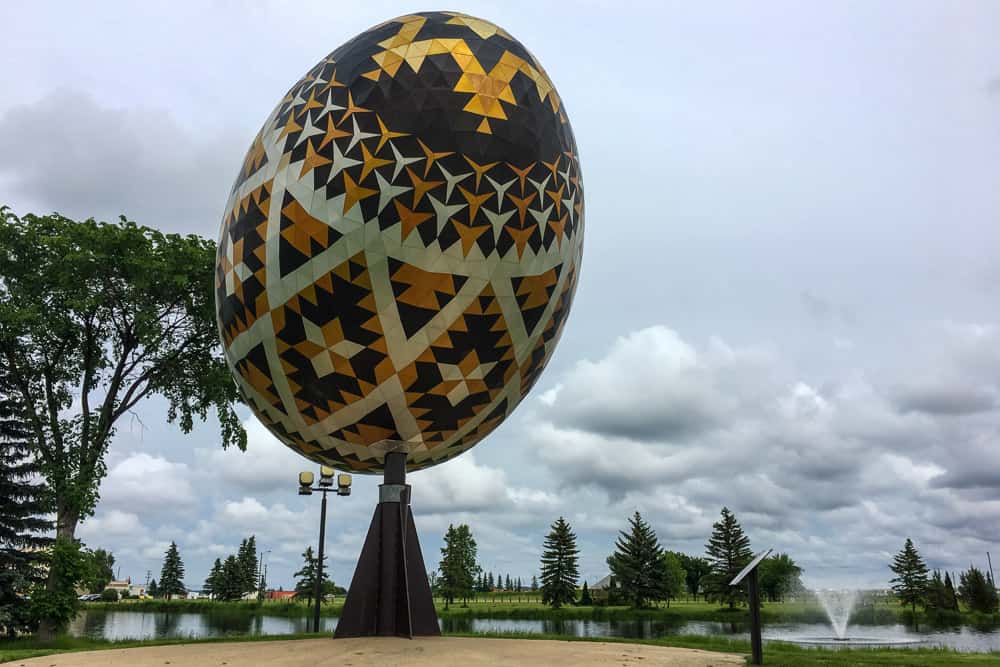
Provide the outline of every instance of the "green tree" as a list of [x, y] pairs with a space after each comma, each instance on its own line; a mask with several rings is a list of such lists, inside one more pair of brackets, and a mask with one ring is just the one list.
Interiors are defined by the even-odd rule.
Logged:
[[945, 573], [944, 583], [949, 603], [948, 609], [956, 612], [960, 611], [957, 594], [953, 584], [953, 580], [947, 570]]
[[531, 592], [532, 590], [534, 592], [538, 590], [538, 583], [537, 578], [534, 574], [532, 577], [531, 588]]
[[711, 567], [710, 573], [704, 577], [702, 582], [705, 589], [706, 598], [727, 603], [731, 609], [735, 607], [736, 602], [746, 597], [741, 588], [729, 586], [729, 583], [753, 557], [749, 539], [744, 533], [735, 516], [727, 508], [723, 507], [720, 520], [713, 524], [713, 532], [706, 546], [706, 554]]
[[581, 595], [579, 603], [580, 606], [593, 606], [593, 600], [588, 588], [588, 584], [585, 580], [581, 591]]
[[691, 556], [680, 552], [675, 552], [685, 572], [685, 587], [688, 594], [696, 599], [699, 594], [702, 580], [704, 576], [710, 573], [711, 569], [709, 561], [702, 557]]
[[616, 543], [616, 552], [607, 558], [607, 562], [623, 594], [636, 607], [643, 607], [650, 601], [662, 599], [665, 591], [665, 574], [661, 561], [662, 549], [654, 532], [637, 511], [629, 520], [630, 526], [629, 532], [621, 531]]
[[911, 539], [907, 538], [903, 548], [894, 558], [889, 567], [896, 576], [890, 580], [892, 589], [902, 605], [910, 605], [915, 618], [917, 605], [925, 602], [928, 584], [928, 568], [919, 554]]
[[75, 588], [77, 584], [88, 576], [89, 560], [82, 552], [78, 542], [64, 537], [57, 537], [51, 549], [48, 561], [49, 575], [45, 581], [37, 584], [32, 592], [29, 611], [35, 624], [40, 625], [44, 622], [55, 633], [62, 632], [79, 611], [80, 605]]
[[998, 608], [998, 593], [992, 580], [980, 570], [971, 565], [968, 571], [960, 573], [958, 595], [971, 611], [987, 614], [994, 614]]
[[155, 599], [160, 596], [159, 588], [156, 579], [152, 579], [146, 591], [149, 596]]
[[213, 408], [220, 424], [222, 445], [245, 447], [246, 436], [232, 405], [239, 400], [237, 388], [221, 354], [214, 308], [214, 242], [194, 236], [167, 235], [122, 219], [120, 223], [76, 222], [57, 214], [19, 218], [5, 207], [0, 209], [0, 332], [0, 357], [7, 368], [31, 429], [31, 447], [53, 497], [57, 537], [73, 539], [80, 520], [94, 513], [99, 485], [106, 472], [105, 456], [119, 420], [146, 397], [159, 394], [167, 400], [167, 421], [177, 421], [184, 432], [191, 431], [195, 417], [205, 419]]
[[255, 536], [251, 535], [250, 537], [243, 540], [237, 554], [237, 561], [239, 562], [241, 571], [241, 588], [243, 594], [257, 591], [257, 578], [258, 560]]
[[473, 584], [480, 567], [476, 564], [477, 546], [468, 525], [462, 524], [457, 527], [449, 525], [441, 552], [442, 557], [439, 565], [440, 577], [440, 590], [446, 602], [446, 609], [456, 599], [468, 599], [473, 594]]
[[783, 601], [785, 595], [801, 590], [803, 586], [801, 579], [802, 570], [788, 554], [780, 553], [766, 557], [758, 566], [759, 585], [762, 593], [768, 601], [775, 602]]
[[91, 562], [91, 566], [89, 569], [89, 577], [84, 583], [89, 592], [94, 593], [99, 593], [104, 591], [110, 581], [114, 580], [114, 572], [113, 568], [115, 561], [114, 554], [101, 548], [91, 551], [89, 550], [85, 552], [85, 556], [89, 558]]
[[222, 579], [223, 573], [222, 559], [216, 558], [204, 583], [203, 589], [211, 598], [216, 599], [219, 593], [223, 588], [223, 583]]
[[10, 375], [2, 358], [0, 358], [0, 635], [11, 636], [34, 629], [26, 598], [31, 589], [43, 578], [44, 548], [51, 544], [51, 539], [42, 536], [53, 527], [51, 522], [44, 518], [48, 499], [42, 486], [32, 481], [39, 472], [39, 465], [31, 454], [30, 427], [25, 419], [22, 407], [15, 398]]
[[105, 602], [115, 602], [119, 601], [119, 595], [118, 591], [112, 588], [105, 588], [101, 593], [100, 601]]
[[173, 595], [182, 595], [186, 593], [186, 589], [183, 583], [184, 571], [184, 566], [177, 545], [172, 541], [165, 554], [160, 577], [159, 584], [160, 592], [167, 600], [171, 599]]
[[[572, 604], [575, 600], [577, 580], [579, 576], [578, 563], [579, 550], [576, 541], [576, 537], [568, 523], [561, 515], [551, 526], [550, 530], [543, 543], [543, 552], [541, 558], [541, 580], [542, 602], [558, 609], [565, 604]], [[507, 584], [509, 589], [510, 583], [508, 574]]]
[[668, 608], [671, 600], [678, 597], [685, 591], [686, 580], [686, 574], [678, 554], [674, 552], [664, 551], [661, 556], [661, 563], [664, 573], [664, 577], [663, 598], [666, 599]]
[[[295, 591], [300, 598], [304, 596], [311, 606], [315, 590], [317, 559], [311, 545], [302, 554], [305, 562], [302, 568], [293, 575], [296, 579]], [[335, 593], [335, 584], [328, 576], [329, 569], [326, 563], [327, 557], [324, 553], [323, 564], [323, 580], [321, 586], [321, 593], [323, 597]]]
[[928, 583], [925, 602], [925, 608], [929, 611], [933, 610], [938, 612], [951, 610], [951, 599], [944, 581], [939, 570], [934, 570]]
[[235, 555], [230, 554], [225, 560], [222, 565], [219, 589], [216, 593], [217, 600], [230, 601], [240, 600], [242, 596], [242, 592], [243, 574], [242, 569]]

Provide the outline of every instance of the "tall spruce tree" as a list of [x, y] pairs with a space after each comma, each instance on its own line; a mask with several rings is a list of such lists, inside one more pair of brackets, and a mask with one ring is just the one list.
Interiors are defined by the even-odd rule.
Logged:
[[253, 592], [257, 590], [258, 562], [257, 550], [255, 536], [252, 535], [242, 541], [237, 554], [237, 560], [240, 566], [241, 578], [240, 576], [242, 594]]
[[52, 542], [42, 535], [53, 526], [43, 515], [47, 508], [47, 497], [42, 486], [30, 481], [40, 473], [38, 464], [31, 454], [30, 431], [20, 404], [15, 400], [10, 375], [0, 358], [0, 635], [13, 636], [33, 629], [25, 594], [44, 577], [42, 550]]
[[316, 556], [311, 546], [308, 546], [302, 554], [304, 561], [303, 566], [297, 571], [293, 575], [296, 581], [295, 588], [296, 593], [299, 598], [306, 597], [308, 605], [311, 605], [315, 586], [316, 572]]
[[720, 521], [713, 524], [713, 532], [706, 546], [706, 554], [712, 570], [703, 580], [706, 598], [728, 603], [730, 609], [734, 608], [737, 601], [742, 600], [745, 596], [741, 588], [729, 586], [729, 583], [753, 557], [749, 539], [744, 533], [735, 516], [727, 507], [722, 507]]
[[890, 580], [892, 590], [902, 605], [910, 605], [915, 618], [917, 604], [925, 604], [928, 585], [928, 568], [919, 554], [911, 539], [907, 538], [902, 549], [894, 558], [889, 567], [896, 576]]
[[441, 552], [442, 557], [439, 564], [440, 576], [439, 588], [446, 602], [446, 608], [457, 599], [467, 599], [472, 596], [474, 579], [479, 572], [479, 567], [476, 561], [477, 555], [477, 545], [467, 524], [462, 524], [457, 527], [449, 525]]
[[531, 591], [534, 592], [538, 590], [538, 585], [537, 576], [533, 575], [532, 577], [531, 586]]
[[229, 601], [241, 600], [243, 593], [243, 572], [239, 562], [235, 555], [230, 554], [223, 562], [219, 588], [216, 594], [218, 600]]
[[165, 554], [160, 576], [159, 585], [161, 593], [169, 600], [174, 595], [182, 595], [186, 593], [183, 581], [184, 573], [184, 566], [180, 556], [178, 548], [175, 542], [172, 541]]
[[218, 594], [222, 587], [222, 580], [223, 568], [221, 559], [216, 558], [210, 571], [204, 583], [204, 591], [213, 599], [218, 599]]
[[[579, 577], [578, 562], [579, 551], [576, 541], [576, 537], [570, 526], [563, 517], [559, 517], [551, 526], [550, 531], [544, 540], [541, 561], [541, 578], [542, 602], [554, 608], [558, 608], [565, 604], [571, 604], [575, 601], [577, 581]], [[510, 588], [509, 574], [506, 585]]]
[[159, 588], [156, 579], [152, 579], [149, 584], [146, 591], [148, 596], [155, 599], [160, 596]]
[[949, 573], [946, 570], [944, 581], [945, 588], [948, 599], [948, 609], [955, 612], [959, 612], [960, 610], [957, 596], [953, 581]]
[[616, 552], [607, 558], [607, 562], [623, 595], [636, 607], [644, 607], [648, 602], [663, 599], [666, 584], [664, 571], [661, 561], [663, 551], [654, 532], [637, 511], [629, 520], [630, 526], [629, 532], [621, 531], [616, 544]]

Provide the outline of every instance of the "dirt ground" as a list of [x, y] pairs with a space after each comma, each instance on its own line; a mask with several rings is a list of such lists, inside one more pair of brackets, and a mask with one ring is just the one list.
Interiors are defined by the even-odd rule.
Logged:
[[27, 667], [158, 667], [165, 665], [177, 667], [204, 667], [265, 665], [272, 667], [379, 667], [401, 666], [427, 667], [504, 665], [518, 667], [523, 665], [588, 667], [594, 665], [696, 667], [717, 667], [746, 664], [741, 656], [697, 650], [636, 644], [444, 637], [409, 640], [393, 638], [325, 639], [310, 640], [218, 643], [209, 643], [95, 651], [53, 655], [10, 663]]

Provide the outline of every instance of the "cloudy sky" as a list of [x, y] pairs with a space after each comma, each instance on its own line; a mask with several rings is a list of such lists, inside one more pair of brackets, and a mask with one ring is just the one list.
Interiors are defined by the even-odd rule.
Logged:
[[[443, 531], [454, 521], [471, 524], [485, 568], [530, 580], [548, 524], [564, 514], [579, 534], [584, 579], [601, 578], [617, 532], [635, 509], [644, 512], [666, 547], [699, 554], [723, 504], [734, 510], [756, 547], [790, 552], [814, 586], [885, 586], [889, 558], [910, 535], [932, 566], [956, 570], [1000, 550], [1000, 4], [988, 2], [692, 3], [532, 2], [466, 3], [454, 8], [500, 23], [535, 53], [555, 82], [575, 128], [587, 185], [587, 237], [581, 281], [560, 348], [540, 382], [510, 420], [466, 456], [411, 477], [425, 560], [436, 565]], [[387, 18], [428, 7], [371, 2], [7, 3], [0, 7], [0, 199], [17, 211], [115, 219], [120, 213], [149, 226], [215, 237], [231, 181], [254, 134], [285, 90], [316, 62], [351, 36]], [[295, 473], [312, 465], [278, 444], [245, 410], [249, 451], [222, 451], [212, 422], [187, 435], [164, 423], [164, 403], [152, 399], [118, 429], [97, 514], [79, 529], [87, 544], [113, 549], [126, 576], [157, 575], [165, 545], [176, 539], [187, 565], [187, 584], [199, 587], [213, 558], [235, 551], [241, 537], [254, 532], [267, 555], [272, 584], [289, 587], [304, 546], [315, 542], [319, 499], [295, 496]], [[348, 582], [375, 502], [377, 479], [362, 477], [350, 499], [332, 499], [328, 546], [335, 580]]]

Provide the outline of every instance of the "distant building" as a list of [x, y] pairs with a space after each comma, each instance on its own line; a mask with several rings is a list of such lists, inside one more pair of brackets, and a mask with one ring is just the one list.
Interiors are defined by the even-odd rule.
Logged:
[[208, 599], [211, 597], [207, 592], [199, 590], [190, 590], [186, 592], [186, 599]]
[[603, 590], [614, 587], [614, 582], [613, 575], [609, 574], [604, 577], [598, 581], [593, 584], [588, 586], [589, 590]]
[[125, 591], [131, 596], [131, 580], [129, 576], [126, 580], [119, 581], [113, 580], [109, 582], [105, 587], [105, 589], [110, 589], [116, 591], [121, 596]]
[[293, 600], [297, 595], [295, 591], [269, 590], [266, 594], [266, 599], [271, 600]]

